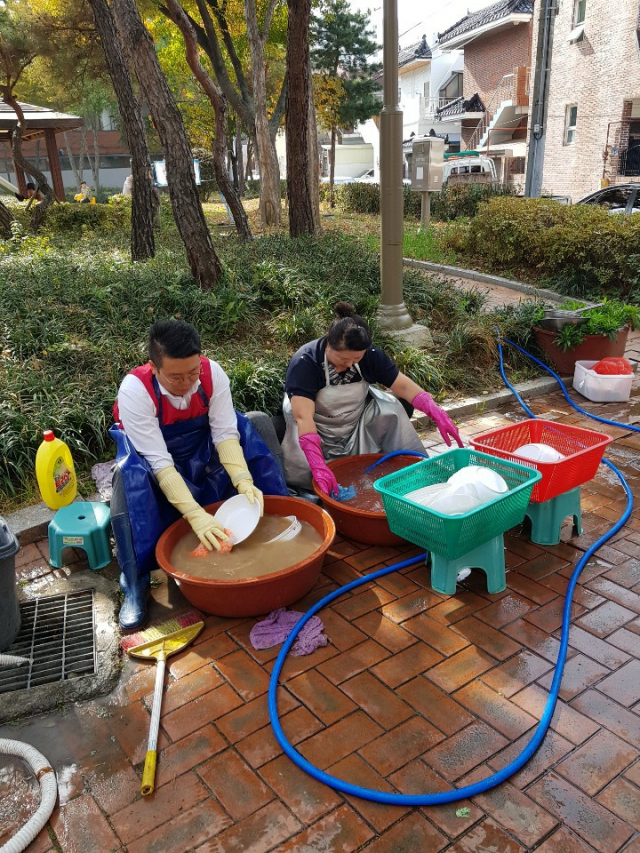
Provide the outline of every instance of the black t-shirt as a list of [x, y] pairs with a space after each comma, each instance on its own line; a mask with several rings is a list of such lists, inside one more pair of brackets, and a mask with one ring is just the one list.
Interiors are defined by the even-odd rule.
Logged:
[[[310, 342], [302, 346], [291, 359], [286, 373], [285, 390], [289, 397], [300, 396], [315, 401], [318, 391], [325, 387], [326, 383], [324, 360], [327, 342], [325, 337]], [[364, 380], [371, 384], [378, 383], [390, 388], [399, 374], [399, 370], [387, 355], [372, 344], [358, 364]]]

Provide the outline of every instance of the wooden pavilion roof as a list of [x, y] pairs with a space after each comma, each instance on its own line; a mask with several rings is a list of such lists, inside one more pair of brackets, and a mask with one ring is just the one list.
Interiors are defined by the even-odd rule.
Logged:
[[[53, 130], [55, 133], [84, 126], [84, 118], [56, 111], [45, 107], [19, 102], [25, 116], [26, 128], [22, 139], [26, 141], [42, 138], [47, 130]], [[0, 139], [9, 139], [11, 131], [17, 126], [17, 116], [15, 110], [0, 101]]]

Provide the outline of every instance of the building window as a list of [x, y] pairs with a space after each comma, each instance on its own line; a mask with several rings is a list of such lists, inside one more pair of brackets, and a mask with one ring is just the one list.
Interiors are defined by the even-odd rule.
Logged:
[[577, 120], [577, 105], [569, 105], [566, 109], [565, 143], [566, 145], [573, 144], [575, 140]]
[[586, 11], [586, 0], [575, 0], [574, 5], [572, 27], [569, 37], [569, 42], [574, 43], [582, 40], [584, 36], [584, 32]]
[[463, 93], [463, 74], [460, 72], [455, 72], [446, 84], [446, 85], [439, 90], [439, 98], [442, 100], [449, 101], [461, 97]]

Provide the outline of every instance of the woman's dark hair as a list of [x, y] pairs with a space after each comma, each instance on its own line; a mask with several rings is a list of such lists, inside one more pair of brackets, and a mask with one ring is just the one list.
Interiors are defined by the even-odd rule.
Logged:
[[187, 358], [201, 353], [201, 342], [197, 331], [190, 323], [180, 320], [159, 320], [153, 323], [149, 330], [148, 341], [148, 350], [149, 358], [157, 367], [161, 367], [164, 357], [176, 359]]
[[355, 313], [355, 309], [350, 303], [340, 302], [333, 307], [337, 318], [331, 323], [327, 333], [327, 342], [336, 351], [365, 351], [371, 346], [372, 340], [369, 328], [365, 320]]

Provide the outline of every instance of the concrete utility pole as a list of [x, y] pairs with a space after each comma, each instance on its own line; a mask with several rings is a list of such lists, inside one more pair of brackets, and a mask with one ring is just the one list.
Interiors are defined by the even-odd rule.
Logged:
[[380, 171], [381, 235], [381, 301], [378, 317], [381, 329], [417, 346], [428, 346], [431, 342], [431, 335], [426, 327], [414, 324], [403, 301], [402, 277], [403, 273], [403, 190], [402, 171], [403, 115], [398, 103], [398, 35], [397, 0], [384, 0], [383, 11], [383, 108], [380, 115]]

